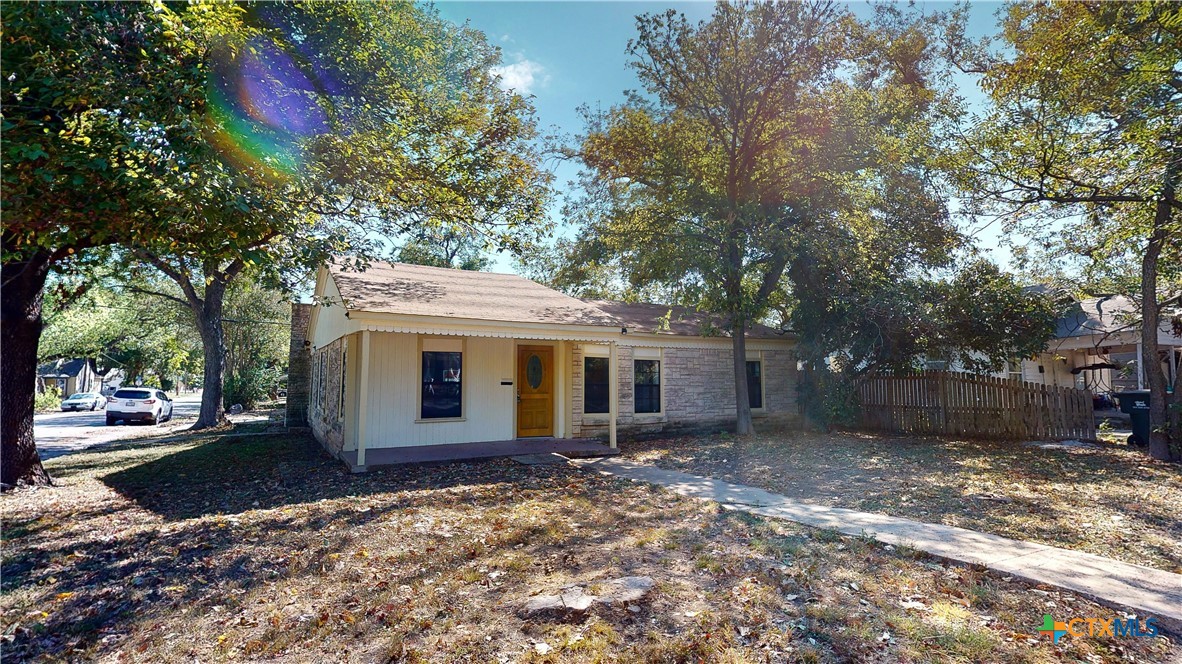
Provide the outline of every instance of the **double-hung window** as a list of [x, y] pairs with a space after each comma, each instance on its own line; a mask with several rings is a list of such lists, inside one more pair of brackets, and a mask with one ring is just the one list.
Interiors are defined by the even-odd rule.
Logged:
[[609, 413], [609, 398], [610, 392], [609, 388], [610, 372], [609, 357], [584, 357], [584, 414], [602, 414]]
[[634, 412], [638, 414], [645, 413], [661, 413], [661, 397], [660, 360], [650, 359], [635, 359], [634, 364]]
[[748, 360], [746, 363], [746, 375], [750, 408], [755, 409], [763, 408], [763, 396], [762, 363], [758, 360]]
[[328, 351], [325, 349], [320, 352], [319, 361], [318, 407], [321, 413], [326, 413], [328, 401], [327, 394], [327, 367]]
[[421, 419], [462, 418], [462, 353], [447, 351], [424, 351], [422, 354]]
[[340, 388], [338, 406], [338, 420], [344, 420], [345, 416], [347, 365], [347, 350], [343, 348], [340, 355], [341, 368], [340, 373]]

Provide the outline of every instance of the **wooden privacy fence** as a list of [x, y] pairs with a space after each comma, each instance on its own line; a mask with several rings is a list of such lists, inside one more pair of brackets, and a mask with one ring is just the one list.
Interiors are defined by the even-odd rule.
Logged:
[[997, 439], [1095, 439], [1095, 425], [1090, 391], [957, 372], [929, 371], [910, 375], [877, 375], [862, 379], [857, 385], [861, 408], [861, 424], [864, 429], [922, 434], [953, 435]]

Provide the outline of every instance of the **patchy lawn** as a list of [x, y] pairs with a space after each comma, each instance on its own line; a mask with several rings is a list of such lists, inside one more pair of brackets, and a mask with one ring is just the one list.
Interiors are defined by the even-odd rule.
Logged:
[[[722, 511], [717, 505], [564, 466], [520, 466], [508, 460], [382, 470], [354, 477], [303, 437], [270, 436], [253, 438], [207, 438], [70, 455], [46, 464], [61, 486], [5, 495], [2, 595], [4, 654], [14, 660], [185, 661], [263, 660], [322, 661], [866, 661], [1170, 661], [1182, 650], [1163, 638], [1065, 638], [1057, 647], [1035, 633], [1044, 616], [1112, 617], [1114, 613], [1075, 596], [824, 531]], [[650, 596], [632, 605], [599, 606], [582, 618], [523, 618], [519, 608], [530, 595], [556, 592], [571, 583], [597, 584], [626, 575], [650, 575], [656, 583]]]
[[629, 456], [665, 467], [760, 487], [811, 503], [868, 511], [967, 528], [1077, 550], [1175, 572], [1182, 572], [1182, 467], [1155, 461], [1127, 446], [1106, 444], [1096, 448], [1043, 449], [1008, 443], [849, 433], [822, 434], [792, 431], [764, 433], [742, 439], [722, 434], [627, 443], [622, 447]]

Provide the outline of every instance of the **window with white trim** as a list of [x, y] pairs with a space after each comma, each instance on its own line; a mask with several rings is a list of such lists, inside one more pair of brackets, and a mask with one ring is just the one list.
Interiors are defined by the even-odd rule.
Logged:
[[653, 414], [661, 412], [661, 361], [656, 359], [634, 359], [634, 412], [638, 414]]
[[584, 413], [591, 414], [605, 414], [610, 412], [610, 361], [608, 357], [600, 357], [586, 356], [584, 360]]
[[325, 412], [327, 408], [327, 348], [320, 353], [320, 362], [319, 399], [319, 407], [321, 412]]
[[319, 386], [319, 353], [317, 352], [312, 355], [311, 388], [310, 386], [311, 396], [310, 403], [314, 408], [319, 409], [319, 398], [318, 394]]
[[1007, 362], [1007, 367], [1006, 378], [1010, 380], [1022, 380], [1023, 376], [1022, 365], [1021, 359], [1016, 361], [1011, 361]]
[[340, 388], [338, 408], [338, 420], [344, 421], [345, 408], [346, 384], [347, 349], [342, 345], [340, 360], [341, 364], [340, 377]]

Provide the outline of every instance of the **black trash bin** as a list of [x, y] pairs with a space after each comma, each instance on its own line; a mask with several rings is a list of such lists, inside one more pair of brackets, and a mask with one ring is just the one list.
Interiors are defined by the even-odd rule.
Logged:
[[1119, 402], [1121, 412], [1130, 414], [1132, 433], [1128, 440], [1128, 444], [1143, 446], [1148, 444], [1150, 432], [1150, 390], [1133, 390], [1114, 393]]

